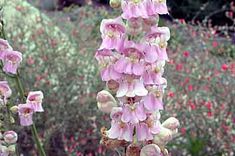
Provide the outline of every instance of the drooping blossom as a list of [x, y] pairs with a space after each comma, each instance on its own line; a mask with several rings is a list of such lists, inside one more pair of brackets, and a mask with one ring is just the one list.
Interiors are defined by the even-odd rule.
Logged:
[[145, 88], [142, 80], [136, 79], [134, 79], [130, 81], [126, 80], [121, 81], [119, 85], [119, 89], [117, 91], [116, 97], [121, 97], [125, 96], [129, 97], [140, 96], [146, 96], [148, 93], [147, 89]]
[[29, 126], [33, 124], [33, 120], [32, 119], [34, 111], [34, 107], [33, 109], [32, 105], [28, 104], [19, 104], [18, 107], [18, 112], [20, 120], [21, 127], [22, 126]]
[[167, 44], [167, 42], [170, 38], [170, 31], [168, 27], [158, 27], [154, 26], [156, 27], [152, 27], [150, 32], [146, 35], [146, 42], [148, 43], [146, 46], [146, 51], [145, 58], [146, 56], [146, 61], [152, 63], [157, 60], [163, 60], [167, 61], [169, 60], [167, 54], [166, 50]]
[[148, 16], [152, 16], [158, 14], [162, 15], [163, 14], [168, 14], [168, 8], [167, 10], [166, 0], [146, 0], [146, 8]]
[[16, 132], [14, 131], [6, 131], [3, 135], [4, 140], [7, 144], [11, 144], [16, 143], [16, 142], [18, 138], [18, 136]]
[[125, 19], [137, 18], [139, 17], [144, 18], [148, 18], [148, 16], [146, 8], [145, 0], [122, 0], [122, 3], [121, 4], [123, 12], [122, 17]]
[[102, 36], [101, 36], [103, 40], [102, 39], [102, 43], [99, 49], [101, 50], [104, 49], [118, 49], [124, 37], [125, 31], [125, 27], [121, 17], [119, 17], [115, 19], [106, 19], [102, 20], [100, 29]]
[[112, 51], [107, 49], [102, 49], [104, 50], [100, 50], [96, 52], [96, 56], [95, 56], [99, 64], [101, 70], [100, 74], [101, 72], [101, 77], [103, 81], [116, 80], [120, 79], [122, 75], [123, 74], [119, 73], [115, 70], [114, 69], [114, 62], [116, 62], [118, 55], [117, 57], [117, 53], [115, 57], [115, 55]]
[[11, 46], [9, 44], [7, 40], [1, 39], [0, 40], [0, 60], [2, 60], [4, 55], [7, 51], [9, 51], [13, 50]]
[[129, 74], [133, 74], [139, 76], [144, 72], [144, 67], [143, 52], [142, 54], [143, 47], [141, 44], [137, 44], [133, 42], [129, 41], [125, 41], [120, 51], [122, 53], [122, 57], [121, 57], [115, 62], [114, 67], [114, 71], [115, 69], [118, 73]]
[[152, 87], [148, 87], [149, 93], [148, 95], [143, 98], [143, 102], [146, 109], [150, 111], [162, 110], [163, 108], [163, 104], [162, 97], [163, 99], [164, 88], [161, 86], [150, 86]]
[[22, 54], [20, 52], [14, 51], [7, 51], [6, 54], [5, 52], [2, 60], [3, 64], [3, 71], [7, 73], [14, 74], [18, 73], [17, 72], [17, 70], [22, 60]]
[[116, 108], [115, 107], [111, 113], [111, 118], [112, 120], [111, 127], [107, 132], [108, 137], [112, 139], [124, 140], [128, 141], [132, 141], [133, 139], [133, 133], [134, 127], [133, 125], [129, 123], [125, 123], [121, 121], [122, 112], [122, 108], [121, 107], [117, 108], [119, 107]]
[[44, 110], [42, 106], [42, 101], [44, 97], [42, 91], [31, 91], [30, 93], [29, 91], [26, 101], [26, 103], [31, 105], [35, 113], [36, 112], [43, 112]]
[[0, 81], [0, 99], [1, 103], [6, 104], [7, 100], [7, 98], [9, 98], [11, 96], [12, 92], [9, 86], [7, 81]]
[[167, 83], [166, 79], [162, 77], [164, 70], [165, 61], [159, 61], [153, 64], [146, 64], [144, 73], [143, 73], [142, 77], [145, 85], [160, 85], [165, 84]]
[[141, 122], [138, 124], [136, 126], [137, 139], [140, 141], [144, 141], [153, 140], [154, 136], [155, 135], [159, 133], [160, 131], [160, 122], [157, 120], [160, 120], [153, 115], [151, 115], [143, 122]]
[[123, 112], [121, 120], [126, 123], [136, 124], [140, 122], [140, 121], [144, 121], [146, 118], [147, 117], [145, 112], [144, 107], [142, 103], [134, 103], [132, 104], [124, 104], [123, 107]]

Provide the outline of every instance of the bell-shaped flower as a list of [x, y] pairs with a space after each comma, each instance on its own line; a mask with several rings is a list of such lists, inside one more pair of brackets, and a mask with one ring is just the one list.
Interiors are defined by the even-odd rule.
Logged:
[[34, 111], [34, 109], [31, 104], [19, 104], [18, 107], [18, 112], [20, 120], [21, 127], [22, 126], [29, 126], [33, 124], [33, 120], [32, 119]]
[[0, 40], [0, 60], [2, 60], [4, 55], [7, 51], [12, 51], [13, 50], [11, 46], [9, 44], [7, 40], [1, 39]]
[[157, 63], [153, 64], [146, 64], [144, 73], [143, 73], [142, 77], [145, 85], [161, 85], [166, 83], [166, 79], [162, 77], [164, 70], [165, 61], [158, 61]]
[[158, 14], [167, 14], [169, 13], [168, 10], [166, 3], [166, 0], [146, 0], [146, 3], [147, 13], [150, 17], [151, 16]]
[[111, 122], [111, 127], [107, 132], [107, 136], [111, 139], [115, 139], [128, 141], [129, 142], [133, 140], [133, 136], [134, 126], [131, 124], [122, 122], [121, 120], [122, 112], [122, 108], [120, 107], [114, 107], [111, 113], [112, 123]]
[[114, 49], [118, 50], [120, 45], [121, 43], [122, 45], [122, 40], [124, 39], [125, 31], [125, 26], [123, 22], [121, 17], [117, 17], [119, 18], [111, 19], [106, 19], [102, 20], [101, 24], [100, 29], [102, 36], [102, 43], [99, 49], [101, 50], [104, 49]]
[[123, 107], [123, 112], [121, 120], [126, 123], [130, 123], [135, 124], [139, 123], [140, 121], [144, 121], [146, 118], [147, 117], [145, 111], [144, 107], [142, 103], [136, 103], [132, 104], [124, 104]]
[[3, 135], [4, 141], [8, 144], [13, 144], [17, 142], [18, 136], [16, 132], [14, 131], [6, 131]]
[[22, 54], [20, 52], [14, 51], [7, 51], [6, 54], [5, 52], [2, 60], [3, 64], [3, 71], [7, 73], [14, 74], [18, 73], [17, 72], [17, 70], [22, 60]]
[[34, 112], [43, 112], [44, 110], [42, 106], [42, 101], [44, 97], [42, 91], [33, 91], [29, 92], [29, 93], [27, 97], [26, 103], [31, 105], [34, 110]]
[[118, 55], [117, 53], [113, 53], [112, 51], [107, 49], [103, 49], [96, 52], [96, 56], [95, 56], [98, 62], [99, 66], [101, 70], [101, 77], [103, 81], [117, 80], [121, 78], [122, 76], [122, 74], [117, 72], [118, 71], [114, 70], [114, 64], [117, 59]]
[[149, 91], [149, 94], [147, 96], [143, 97], [143, 102], [145, 107], [148, 111], [152, 111], [161, 110], [163, 109], [163, 104], [162, 97], [163, 99], [164, 88], [161, 86], [151, 86], [153, 87], [148, 87]]
[[168, 60], [167, 51], [166, 53], [167, 42], [170, 38], [170, 31], [168, 27], [152, 27], [150, 32], [146, 35], [146, 42], [150, 45], [146, 45], [145, 56], [146, 61], [152, 63], [157, 60]]
[[9, 98], [11, 96], [12, 92], [9, 86], [7, 81], [0, 81], [0, 99], [1, 103], [6, 104], [7, 100], [7, 98]]
[[146, 7], [146, 3], [145, 1], [147, 0], [122, 0], [122, 4], [121, 4], [123, 12], [122, 16], [124, 19], [128, 19], [141, 17], [142, 18], [148, 18]]
[[137, 135], [138, 140], [141, 141], [152, 140], [154, 136], [155, 135], [159, 133], [160, 131], [160, 124], [158, 116], [153, 115], [149, 115], [151, 116], [148, 116], [146, 120], [144, 122], [140, 122], [140, 123], [136, 125]]
[[154, 144], [149, 144], [145, 146], [141, 149], [140, 156], [162, 156], [160, 147], [158, 145]]
[[119, 88], [117, 92], [116, 97], [121, 97], [125, 96], [129, 97], [140, 96], [145, 96], [149, 93], [148, 92], [143, 83], [143, 80], [135, 79], [131, 81], [131, 82], [127, 80], [124, 80], [119, 83]]
[[143, 52], [143, 45], [134, 43], [135, 42], [129, 41], [125, 41], [123, 46], [120, 51], [123, 55], [124, 56], [120, 57], [114, 65], [114, 68], [117, 72], [125, 74], [133, 74], [139, 76], [144, 72], [144, 56], [142, 50]]
[[100, 91], [97, 95], [96, 100], [97, 98], [97, 105], [100, 111], [101, 110], [102, 112], [109, 113], [111, 112], [113, 107], [117, 106], [117, 103], [113, 96], [107, 91], [105, 90]]

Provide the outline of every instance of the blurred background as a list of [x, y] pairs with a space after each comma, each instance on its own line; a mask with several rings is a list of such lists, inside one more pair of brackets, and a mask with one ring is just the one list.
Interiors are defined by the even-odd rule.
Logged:
[[[107, 156], [116, 154], [112, 151], [108, 150], [99, 144], [100, 138], [100, 130], [102, 126], [110, 127], [109, 115], [98, 111], [95, 99], [97, 92], [103, 89], [105, 85], [100, 79], [97, 64], [94, 55], [101, 42], [99, 27], [101, 20], [105, 18], [112, 18], [120, 15], [121, 10], [114, 10], [109, 7], [107, 0], [7, 0], [3, 6], [1, 16], [4, 20], [7, 37], [13, 48], [23, 53], [23, 64], [20, 69], [24, 85], [27, 91], [34, 90], [43, 90], [45, 97], [44, 103], [45, 113], [36, 114], [34, 118], [48, 156]], [[168, 49], [169, 62], [166, 67], [165, 77], [168, 81], [168, 86], [164, 97], [165, 109], [162, 113], [162, 121], [171, 116], [177, 117], [181, 123], [179, 134], [167, 147], [173, 156], [233, 156], [235, 149], [235, 26], [235, 3], [228, 0], [167, 0], [170, 15], [162, 16], [159, 24], [169, 26], [171, 30], [171, 38]], [[35, 155], [35, 150], [29, 129], [18, 127], [20, 150], [26, 156]]]

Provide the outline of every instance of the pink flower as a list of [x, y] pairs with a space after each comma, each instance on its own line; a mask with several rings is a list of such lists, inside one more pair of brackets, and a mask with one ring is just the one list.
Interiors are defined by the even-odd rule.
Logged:
[[222, 64], [221, 69], [223, 71], [227, 71], [229, 67], [227, 64]]
[[146, 7], [146, 3], [145, 0], [123, 0], [121, 5], [122, 7], [123, 12], [122, 16], [124, 19], [128, 19], [141, 17], [142, 18], [148, 18]]
[[147, 117], [142, 103], [136, 103], [132, 104], [124, 104], [123, 108], [123, 112], [121, 120], [126, 123], [130, 123], [135, 124], [139, 122], [140, 121], [144, 121], [146, 118]]
[[111, 127], [107, 132], [108, 137], [112, 139], [124, 140], [128, 141], [132, 141], [133, 139], [133, 134], [134, 128], [132, 124], [122, 122], [121, 120], [122, 112], [122, 108], [120, 107], [115, 107], [111, 113], [112, 123], [111, 122]]
[[167, 10], [166, 0], [147, 0], [146, 2], [147, 12], [149, 16], [155, 15], [158, 14], [168, 14], [168, 8]]
[[115, 19], [106, 19], [102, 20], [100, 30], [102, 35], [102, 39], [103, 39], [102, 43], [99, 49], [118, 49], [124, 37], [125, 31], [126, 31], [125, 28], [124, 24], [121, 18], [122, 17], [119, 17]]
[[[137, 137], [138, 141], [145, 141], [152, 140], [153, 138], [153, 134], [155, 134], [159, 133], [160, 129], [160, 128], [157, 123], [153, 123], [153, 125], [151, 125], [151, 126], [144, 122], [142, 122], [136, 125], [136, 129]], [[154, 120], [153, 122], [155, 122]]]
[[160, 61], [154, 64], [147, 64], [145, 68], [145, 70], [142, 76], [143, 80], [145, 85], [160, 85], [168, 83], [166, 79], [162, 77], [162, 75], [164, 71], [164, 69], [165, 61]]
[[187, 58], [187, 56], [188, 58], [190, 54], [189, 51], [184, 51], [183, 54], [183, 56]]
[[6, 131], [3, 135], [4, 141], [8, 144], [13, 144], [17, 142], [18, 136], [16, 132], [14, 131]]
[[42, 101], [44, 97], [43, 98], [43, 93], [40, 91], [33, 91], [29, 92], [29, 93], [27, 97], [26, 103], [31, 105], [34, 110], [34, 112], [43, 112], [44, 110], [42, 106]]
[[11, 46], [9, 44], [7, 40], [0, 39], [0, 59], [3, 59], [3, 57], [7, 50], [8, 52], [8, 50], [11, 51], [13, 50]]
[[143, 51], [143, 46], [139, 44], [135, 44], [134, 42], [129, 41], [125, 41], [123, 46], [120, 51], [122, 52], [123, 56], [124, 57], [120, 57], [114, 65], [114, 68], [118, 73], [131, 74], [129, 75], [133, 74], [138, 76], [142, 75], [142, 74], [144, 70], [144, 63], [142, 49]]
[[15, 74], [17, 73], [17, 69], [22, 60], [22, 54], [20, 52], [14, 51], [7, 51], [4, 55], [2, 60], [3, 62], [3, 71], [7, 73]]
[[144, 86], [143, 81], [141, 80], [135, 79], [130, 82], [129, 82], [126, 80], [121, 81], [119, 84], [119, 88], [117, 92], [116, 97], [121, 97], [125, 96], [129, 97], [140, 96], [145, 96], [149, 93], [148, 92]]
[[116, 80], [120, 79], [122, 75], [123, 74], [119, 73], [115, 70], [114, 71], [114, 66], [113, 64], [117, 59], [118, 56], [116, 55], [115, 57], [115, 55], [112, 51], [107, 49], [102, 49], [104, 50], [100, 50], [96, 52], [96, 56], [95, 56], [98, 61], [99, 65], [101, 69], [101, 77], [103, 81]]
[[7, 100], [7, 98], [9, 98], [11, 96], [12, 92], [9, 86], [7, 81], [0, 81], [0, 100], [4, 100], [2, 102], [6, 104]]
[[168, 27], [152, 27], [150, 32], [146, 35], [146, 43], [147, 41], [148, 45], [146, 45], [145, 57], [146, 61], [152, 63], [156, 61], [157, 60], [169, 60], [166, 52], [167, 42], [170, 38], [170, 31]]
[[32, 106], [33, 105], [27, 104], [19, 104], [18, 109], [18, 113], [20, 118], [20, 122], [21, 126], [29, 126], [33, 124], [33, 120], [32, 119], [34, 110]]

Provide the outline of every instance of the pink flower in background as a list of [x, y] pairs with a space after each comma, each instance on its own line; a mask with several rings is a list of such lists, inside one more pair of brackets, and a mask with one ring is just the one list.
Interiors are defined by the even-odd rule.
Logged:
[[29, 126], [33, 124], [33, 120], [32, 119], [34, 111], [34, 107], [33, 109], [32, 105], [28, 104], [19, 104], [18, 108], [18, 112], [20, 120], [21, 127], [22, 126]]
[[11, 97], [12, 91], [9, 86], [7, 81], [0, 81], [0, 100], [4, 100], [2, 102], [6, 104], [7, 100], [8, 97], [9, 99], [10, 95]]
[[9, 44], [7, 40], [0, 39], [0, 59], [2, 59], [4, 55], [4, 52], [5, 54], [7, 50], [8, 51], [9, 49], [9, 51], [13, 50], [11, 46]]
[[146, 7], [146, 3], [145, 0], [123, 0], [121, 6], [122, 4], [122, 8], [123, 12], [122, 16], [124, 19], [128, 19], [141, 17], [144, 18], [148, 18]]
[[103, 39], [102, 43], [99, 49], [118, 49], [124, 37], [125, 29], [124, 23], [120, 17], [119, 17], [115, 19], [106, 19], [102, 20], [100, 30], [102, 35], [102, 39]]
[[43, 94], [41, 91], [33, 91], [29, 92], [29, 93], [27, 97], [26, 103], [31, 105], [34, 110], [34, 112], [43, 112], [44, 110], [42, 106]]
[[120, 51], [122, 52], [123, 56], [124, 57], [120, 57], [114, 65], [114, 68], [117, 72], [127, 74], [132, 74], [140, 76], [144, 71], [143, 52], [142, 54], [143, 47], [141, 44], [137, 44], [133, 42], [129, 41], [125, 41], [123, 46]]
[[3, 64], [3, 71], [7, 73], [14, 74], [18, 73], [17, 72], [17, 70], [22, 60], [22, 54], [20, 52], [14, 51], [7, 51], [4, 55], [2, 60]]

